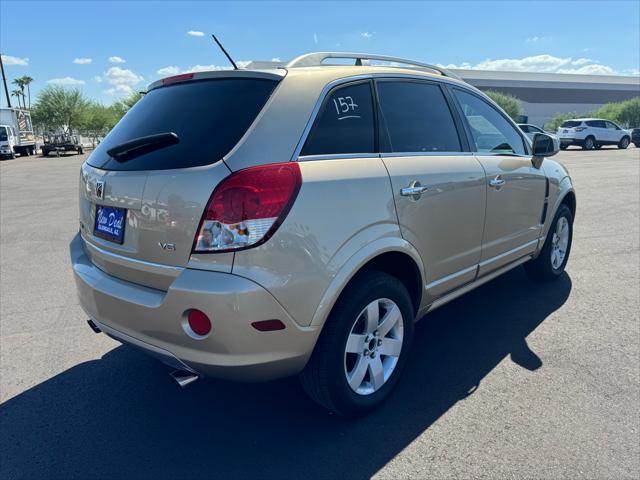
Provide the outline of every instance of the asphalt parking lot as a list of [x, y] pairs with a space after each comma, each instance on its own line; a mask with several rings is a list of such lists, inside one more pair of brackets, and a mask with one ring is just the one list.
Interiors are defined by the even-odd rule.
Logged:
[[369, 417], [350, 421], [327, 413], [308, 400], [294, 378], [265, 384], [244, 385], [206, 379], [181, 392], [167, 374], [169, 369], [133, 349], [90, 331], [76, 299], [66, 246], [77, 230], [77, 171], [85, 156], [20, 158], [0, 163], [0, 478], [212, 478], [636, 478], [640, 478], [640, 148], [623, 151], [609, 148], [587, 152], [571, 149], [556, 156], [570, 169], [577, 191], [578, 205], [573, 247], [566, 274], [554, 284], [532, 284], [521, 267], [425, 317], [417, 326], [414, 347], [403, 379], [391, 400]]

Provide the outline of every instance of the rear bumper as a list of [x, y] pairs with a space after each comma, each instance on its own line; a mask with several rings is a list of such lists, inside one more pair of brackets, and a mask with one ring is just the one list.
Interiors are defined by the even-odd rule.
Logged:
[[[122, 342], [132, 344], [173, 367], [192, 371], [202, 375], [244, 381], [260, 381], [292, 375], [303, 369], [313, 349], [320, 329], [299, 327], [272, 295], [258, 284], [239, 276], [225, 273], [186, 269], [179, 275], [166, 292], [142, 286], [110, 276], [95, 266], [84, 252], [83, 241], [79, 233], [70, 244], [70, 253], [80, 304], [87, 314], [103, 331]], [[207, 313], [212, 323], [212, 332], [202, 340], [191, 338], [182, 328], [186, 313], [192, 307]], [[261, 333], [251, 326], [252, 322], [279, 318], [285, 325], [286, 329]]]
[[584, 139], [573, 138], [569, 137], [560, 137], [560, 144], [564, 146], [575, 145], [581, 146], [583, 144], [584, 140]]

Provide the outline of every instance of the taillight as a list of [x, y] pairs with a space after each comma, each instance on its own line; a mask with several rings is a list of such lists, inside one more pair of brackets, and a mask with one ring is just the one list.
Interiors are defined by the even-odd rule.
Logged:
[[586, 127], [575, 127], [574, 129], [576, 132], [580, 132], [586, 130]]
[[202, 217], [193, 248], [194, 253], [215, 252], [243, 249], [263, 243], [273, 234], [284, 219], [297, 195], [301, 184], [301, 175], [299, 166], [296, 162], [280, 163], [247, 168], [234, 173], [225, 179], [215, 188]]

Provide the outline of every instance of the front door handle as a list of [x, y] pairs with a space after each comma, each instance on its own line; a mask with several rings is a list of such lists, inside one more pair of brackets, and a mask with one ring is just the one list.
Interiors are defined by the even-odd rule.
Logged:
[[502, 179], [501, 175], [497, 175], [496, 177], [491, 180], [490, 179], [489, 185], [494, 188], [498, 190], [506, 183], [504, 179]]
[[422, 194], [428, 190], [428, 187], [421, 185], [419, 181], [412, 181], [409, 186], [401, 189], [399, 194], [402, 196], [407, 196], [412, 197], [413, 200], [418, 200]]

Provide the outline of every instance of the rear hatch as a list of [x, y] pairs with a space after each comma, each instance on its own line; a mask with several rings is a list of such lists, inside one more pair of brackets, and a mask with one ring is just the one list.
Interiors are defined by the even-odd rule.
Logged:
[[568, 134], [572, 134], [576, 132], [577, 132], [576, 127], [580, 127], [582, 125], [582, 121], [564, 121], [560, 126], [557, 131], [558, 135]]
[[154, 288], [167, 289], [175, 277], [189, 261], [194, 240], [202, 214], [215, 186], [231, 172], [222, 160], [241, 139], [266, 103], [281, 77], [276, 75], [258, 72], [221, 72], [173, 77], [157, 84], [130, 110], [99, 145], [82, 168], [80, 183], [80, 216], [81, 232], [86, 244], [85, 249], [95, 265], [113, 276]]

